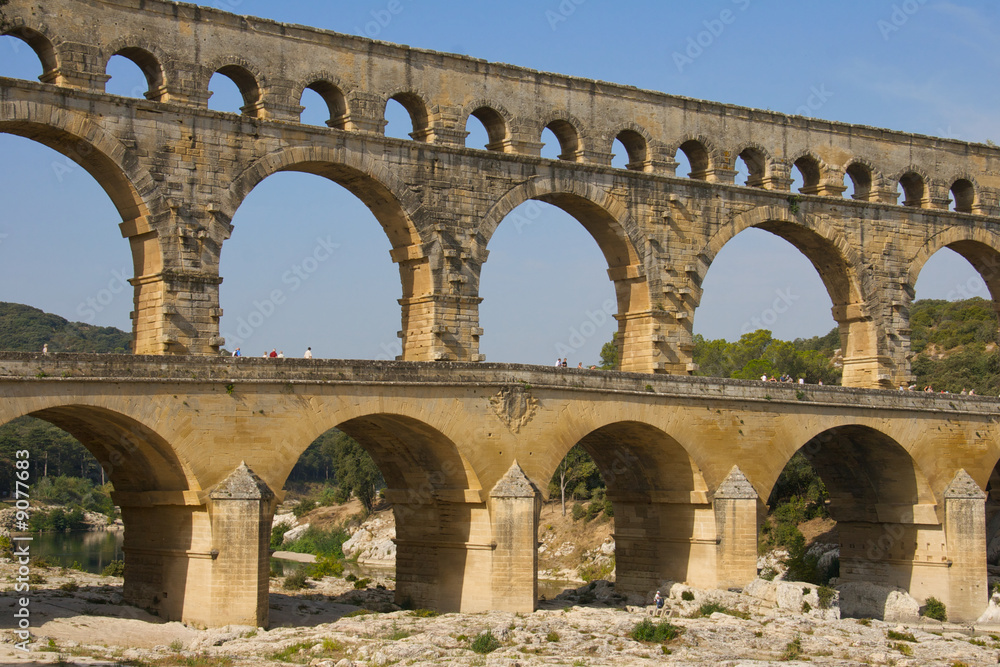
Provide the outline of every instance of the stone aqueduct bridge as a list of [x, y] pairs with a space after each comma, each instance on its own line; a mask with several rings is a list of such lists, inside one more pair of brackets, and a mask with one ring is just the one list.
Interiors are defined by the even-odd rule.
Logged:
[[0, 424], [26, 414], [52, 422], [81, 440], [110, 473], [125, 523], [125, 597], [168, 618], [204, 625], [266, 624], [268, 611], [268, 540], [275, 499], [302, 451], [322, 433], [336, 426], [361, 442], [383, 472], [397, 521], [397, 601], [444, 610], [531, 610], [535, 607], [539, 498], [567, 451], [578, 442], [596, 459], [614, 505], [618, 588], [645, 596], [665, 579], [712, 587], [743, 586], [756, 577], [757, 526], [773, 484], [791, 456], [801, 449], [821, 474], [829, 489], [831, 515], [839, 522], [842, 580], [902, 585], [920, 600], [932, 595], [945, 602], [952, 620], [975, 620], [987, 605], [986, 488], [1000, 455], [1000, 401], [989, 398], [493, 364], [283, 360], [123, 355], [42, 355], [0, 353]]
[[[827, 481], [842, 540], [842, 576], [897, 584], [947, 602], [952, 619], [972, 620], [986, 604], [984, 489], [1000, 456], [995, 400], [867, 391], [910, 379], [908, 311], [918, 273], [933, 252], [948, 246], [972, 261], [995, 296], [1000, 294], [1000, 152], [997, 148], [698, 101], [154, 0], [13, 0], [5, 9], [16, 34], [40, 56], [40, 83], [0, 78], [0, 130], [39, 141], [83, 165], [105, 189], [120, 213], [134, 262], [134, 350], [144, 356], [112, 358], [2, 356], [0, 423], [31, 413], [78, 436], [109, 469], [127, 525], [126, 597], [165, 616], [207, 625], [267, 621], [266, 529], [275, 497], [299, 454], [319, 434], [336, 425], [363, 443], [385, 473], [398, 521], [398, 595], [422, 606], [466, 610], [534, 607], [538, 493], [570, 446], [581, 442], [599, 463], [615, 504], [619, 586], [640, 593], [666, 578], [717, 586], [741, 585], [754, 576], [756, 519], [781, 468], [802, 447]], [[401, 279], [402, 363], [385, 363], [219, 360], [219, 258], [240, 203], [257, 184], [279, 170], [320, 174], [346, 187], [368, 205], [386, 232]], [[596, 374], [479, 364], [479, 281], [491, 235], [512, 209], [534, 198], [573, 214], [600, 246], [616, 289], [622, 369], [646, 374]], [[759, 227], [789, 240], [812, 261], [828, 289], [843, 340], [846, 389], [779, 387], [650, 375], [693, 371], [691, 332], [703, 278], [720, 248], [747, 227]], [[134, 60], [148, 78], [146, 101], [105, 94], [106, 63], [115, 54]], [[240, 115], [208, 111], [208, 80], [217, 71], [237, 83], [246, 102]], [[384, 108], [390, 98], [402, 103], [412, 116], [412, 141], [384, 137]], [[307, 87], [321, 94], [331, 111], [326, 129], [299, 123], [301, 94]], [[485, 151], [464, 146], [468, 117], [481, 120], [490, 135]], [[544, 127], [559, 137], [560, 160], [539, 157]], [[616, 138], [628, 150], [628, 169], [610, 167]], [[750, 167], [747, 186], [733, 184], [737, 157]], [[803, 174], [802, 196], [789, 193], [793, 166]], [[678, 150], [687, 156], [692, 174], [676, 176]], [[843, 198], [845, 177], [854, 181], [853, 198]]]
[[[41, 84], [0, 78], [0, 131], [28, 137], [62, 152], [89, 170], [117, 205], [134, 260], [134, 351], [146, 354], [213, 354], [224, 342], [219, 336], [219, 259], [236, 210], [253, 187], [278, 170], [320, 174], [346, 187], [367, 204], [386, 231], [401, 278], [402, 360], [480, 361], [479, 282], [491, 235], [509, 212], [528, 199], [550, 202], [576, 217], [602, 249], [617, 294], [620, 355], [623, 371], [685, 373], [692, 371], [692, 324], [701, 296], [701, 282], [719, 250], [742, 229], [759, 226], [788, 240], [812, 261], [829, 291], [845, 354], [845, 386], [892, 386], [910, 378], [908, 309], [918, 273], [933, 252], [948, 246], [972, 261], [996, 296], [1000, 285], [1000, 150], [994, 147], [830, 122], [683, 98], [607, 83], [546, 73], [157, 0], [13, 0], [6, 10], [16, 35], [33, 48], [41, 61]], [[105, 94], [107, 61], [116, 54], [134, 60], [149, 80], [145, 101]], [[216, 71], [231, 78], [243, 93], [242, 115], [208, 111], [209, 80]], [[412, 116], [412, 141], [384, 137], [384, 109], [390, 98], [401, 102]], [[301, 96], [306, 87], [320, 93], [330, 108], [329, 128], [300, 124]], [[468, 118], [481, 120], [490, 137], [486, 150], [464, 146]], [[540, 136], [547, 126], [560, 141], [560, 160], [540, 158]], [[611, 168], [612, 146], [617, 138], [628, 151], [628, 169]], [[747, 187], [734, 185], [736, 159], [744, 158], [751, 173]], [[793, 166], [803, 174], [801, 201], [789, 201]], [[676, 176], [678, 150], [687, 155], [693, 172]], [[844, 198], [845, 176], [854, 182], [853, 199]]]

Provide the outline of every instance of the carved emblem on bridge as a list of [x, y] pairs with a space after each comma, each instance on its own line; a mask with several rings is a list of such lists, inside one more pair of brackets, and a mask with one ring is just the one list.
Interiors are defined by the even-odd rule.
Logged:
[[490, 398], [490, 403], [496, 415], [507, 427], [512, 433], [516, 433], [534, 417], [538, 406], [538, 400], [530, 395], [530, 387], [519, 384], [504, 387], [494, 396]]

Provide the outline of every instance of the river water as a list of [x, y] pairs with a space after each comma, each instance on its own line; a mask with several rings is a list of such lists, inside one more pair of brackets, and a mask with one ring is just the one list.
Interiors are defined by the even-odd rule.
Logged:
[[[67, 568], [75, 562], [79, 563], [85, 571], [100, 574], [111, 561], [123, 559], [122, 545], [123, 541], [123, 531], [82, 531], [34, 534], [31, 544], [31, 552], [34, 557], [43, 557], [50, 562]], [[395, 578], [394, 568], [381, 566], [367, 566], [345, 561], [345, 574], [351, 573], [360, 578], [388, 577]], [[583, 585], [578, 582], [557, 581], [540, 579], [538, 583], [540, 599], [550, 599], [567, 589]], [[272, 570], [285, 575], [308, 565], [300, 562], [271, 558]]]
[[36, 558], [42, 557], [51, 563], [65, 567], [69, 567], [75, 562], [79, 563], [85, 571], [99, 574], [112, 560], [123, 560], [122, 544], [123, 540], [123, 530], [115, 531], [77, 531], [34, 534], [30, 547], [31, 554]]

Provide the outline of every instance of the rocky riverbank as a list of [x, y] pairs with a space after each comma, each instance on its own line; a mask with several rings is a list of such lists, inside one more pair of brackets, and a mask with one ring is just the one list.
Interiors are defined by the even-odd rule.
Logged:
[[[264, 667], [297, 664], [319, 667], [359, 667], [363, 665], [482, 665], [510, 667], [517, 665], [765, 665], [772, 664], [942, 666], [998, 664], [1000, 643], [1000, 626], [967, 627], [933, 622], [906, 623], [840, 619], [835, 599], [823, 610], [815, 588], [804, 594], [805, 585], [757, 582], [744, 593], [696, 590], [676, 584], [669, 589], [670, 622], [678, 629], [678, 637], [664, 643], [640, 642], [629, 636], [639, 621], [649, 618], [646, 606], [623, 606], [611, 583], [597, 582], [544, 603], [535, 613], [492, 612], [431, 616], [392, 605], [392, 580], [376, 580], [361, 591], [343, 579], [326, 577], [301, 591], [285, 591], [280, 578], [271, 579], [271, 629], [244, 627], [203, 630], [161, 620], [121, 603], [121, 579], [51, 568], [35, 571], [43, 579], [30, 592], [34, 645], [27, 655], [13, 648], [12, 615], [17, 596], [13, 591], [14, 565], [0, 562], [0, 626], [3, 630], [0, 664], [73, 664], [198, 665], [202, 667]], [[497, 649], [485, 655], [472, 650], [475, 639], [487, 631], [496, 639]], [[802, 602], [812, 600], [812, 609], [803, 614]]]

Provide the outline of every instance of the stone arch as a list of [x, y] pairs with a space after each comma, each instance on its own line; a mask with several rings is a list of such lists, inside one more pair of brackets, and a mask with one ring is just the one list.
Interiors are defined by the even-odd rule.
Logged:
[[646, 347], [650, 344], [649, 336], [643, 335], [643, 326], [650, 326], [651, 309], [654, 302], [651, 284], [646, 272], [646, 242], [637, 224], [622, 201], [603, 188], [574, 179], [532, 179], [513, 188], [496, 202], [480, 223], [471, 254], [477, 261], [474, 271], [473, 293], [478, 295], [481, 269], [488, 255], [487, 245], [502, 220], [518, 206], [529, 200], [537, 200], [556, 206], [575, 218], [596, 241], [608, 264], [608, 274], [615, 286], [618, 314], [618, 331], [616, 338], [623, 370], [650, 372], [646, 357], [651, 356]]
[[422, 94], [406, 89], [387, 95], [385, 105], [391, 100], [399, 102], [406, 110], [410, 117], [412, 129], [410, 136], [414, 141], [427, 142], [431, 133], [430, 110], [432, 106], [429, 100]]
[[293, 91], [292, 99], [298, 104], [301, 100], [306, 89], [313, 90], [325, 101], [330, 116], [327, 122], [328, 126], [337, 129], [345, 129], [350, 116], [350, 111], [347, 101], [347, 97], [351, 91], [343, 85], [339, 78], [324, 69], [313, 73], [303, 79], [303, 83]]
[[747, 166], [749, 172], [746, 186], [761, 188], [765, 186], [773, 159], [773, 157], [764, 145], [754, 142], [747, 142], [739, 146], [733, 152], [734, 158], [732, 167], [735, 168], [736, 159], [742, 158]]
[[625, 203], [601, 187], [572, 180], [543, 179], [535, 178], [513, 188], [503, 195], [490, 209], [479, 224], [476, 236], [477, 255], [485, 255], [485, 249], [500, 223], [511, 211], [532, 198], [555, 205], [577, 218], [599, 217], [601, 221], [596, 224], [592, 222], [582, 223], [604, 252], [610, 268], [638, 265], [642, 264], [642, 232], [629, 212]]
[[426, 494], [428, 489], [482, 489], [479, 479], [472, 465], [450, 438], [435, 427], [420, 419], [397, 411], [374, 412], [361, 408], [346, 414], [338, 412], [330, 418], [311, 420], [306, 429], [296, 433], [296, 440], [283, 450], [281, 468], [270, 475], [277, 487], [282, 485], [299, 457], [312, 442], [331, 429], [339, 429], [360, 443], [372, 457], [382, 473], [389, 489], [398, 491], [419, 490]]
[[875, 364], [880, 342], [876, 324], [868, 314], [867, 297], [868, 289], [861, 269], [864, 265], [861, 255], [838, 230], [821, 218], [810, 215], [793, 216], [786, 207], [769, 206], [757, 208], [737, 216], [721, 227], [709, 241], [702, 252], [705, 268], [697, 280], [702, 281], [708, 268], [723, 246], [745, 229], [755, 227], [772, 233], [789, 242], [807, 257], [820, 275], [833, 304], [832, 315], [839, 326], [844, 357], [844, 371], [843, 382], [845, 386], [881, 386], [889, 381]]
[[824, 173], [826, 169], [821, 159], [809, 151], [802, 153], [794, 159], [790, 161], [793, 168], [797, 167], [803, 178], [803, 184], [799, 191], [804, 194], [818, 194], [821, 188], [821, 184], [823, 180]]
[[871, 162], [862, 158], [855, 157], [848, 162], [844, 169], [845, 177], [849, 177], [854, 185], [854, 193], [851, 197], [857, 201], [872, 201], [875, 191], [875, 185], [881, 180], [877, 170]]
[[708, 180], [710, 173], [715, 167], [715, 161], [716, 150], [712, 141], [703, 135], [686, 135], [673, 152], [674, 157], [678, 150], [684, 153], [690, 163], [692, 171], [686, 176], [696, 180]]
[[979, 226], [962, 225], [949, 227], [929, 239], [908, 262], [909, 270], [907, 276], [907, 294], [913, 294], [920, 273], [928, 260], [941, 249], [948, 248], [958, 253], [968, 261], [982, 277], [992, 297], [996, 309], [1000, 312], [1000, 235]]
[[223, 75], [232, 80], [239, 90], [243, 98], [244, 105], [241, 109], [242, 114], [257, 118], [263, 107], [263, 91], [267, 89], [267, 82], [260, 68], [247, 59], [237, 56], [227, 56], [215, 60], [210, 65], [203, 68], [203, 80], [199, 87], [209, 96], [208, 89], [212, 76], [217, 73]]
[[463, 130], [467, 125], [469, 117], [474, 117], [485, 127], [489, 140], [485, 149], [500, 152], [512, 152], [509, 145], [514, 121], [513, 115], [502, 105], [493, 100], [485, 98], [479, 98], [467, 104], [463, 108], [462, 117], [466, 121], [460, 126]]
[[43, 72], [38, 78], [41, 82], [60, 84], [60, 71], [61, 59], [56, 40], [46, 25], [41, 22], [30, 27], [22, 18], [18, 17], [11, 20], [4, 30], [0, 34], [14, 36], [26, 43], [33, 51], [39, 59]]
[[[86, 119], [70, 111], [32, 103], [0, 104], [0, 132], [25, 137], [55, 150], [83, 167], [98, 183], [107, 194], [122, 217], [121, 232], [129, 241], [135, 278], [154, 276], [162, 271], [166, 249], [156, 224], [167, 211], [153, 178], [132, 153], [116, 139]], [[157, 285], [144, 282], [135, 286], [136, 317], [133, 321], [133, 352], [146, 353], [157, 349], [156, 331], [141, 332], [135, 324], [141, 321], [155, 322], [160, 320], [158, 300], [139, 298], [144, 291], [158, 289]]]
[[892, 179], [894, 183], [898, 183], [903, 189], [904, 199], [901, 205], [909, 207], [926, 208], [929, 201], [929, 192], [931, 181], [926, 172], [914, 166], [910, 166], [897, 173]]
[[267, 177], [280, 171], [300, 171], [326, 177], [349, 190], [369, 207], [380, 221], [394, 249], [420, 245], [424, 242], [415, 220], [421, 205], [419, 198], [382, 162], [368, 155], [360, 155], [350, 150], [307, 146], [297, 146], [278, 150], [264, 156], [245, 168], [234, 180], [223, 203], [223, 213], [230, 220], [251, 190]]
[[558, 159], [573, 162], [581, 162], [584, 148], [590, 143], [583, 129], [585, 125], [582, 121], [571, 114], [564, 112], [553, 112], [542, 118], [538, 124], [534, 134], [541, 142], [541, 136], [545, 129], [551, 130], [559, 142], [561, 152]]
[[373, 411], [360, 407], [329, 415], [323, 415], [295, 433], [297, 441], [291, 444], [282, 458], [282, 469], [272, 477], [283, 482], [301, 454], [311, 442], [332, 428], [337, 428], [358, 442], [372, 457], [387, 484], [386, 495], [396, 519], [396, 602], [402, 604], [408, 600], [416, 605], [445, 611], [482, 610], [482, 582], [467, 574], [489, 572], [492, 554], [489, 545], [492, 541], [485, 495], [471, 464], [448, 436], [422, 419], [394, 410], [389, 406]]
[[[947, 539], [941, 530], [941, 509], [945, 504], [944, 499], [937, 499], [924, 471], [903, 445], [883, 431], [862, 424], [843, 424], [817, 432], [799, 450], [811, 464], [825, 484], [829, 497], [827, 505], [831, 518], [836, 520], [840, 543], [838, 576], [841, 584], [872, 584], [905, 588], [918, 599], [924, 596], [928, 582], [918, 569], [926, 562], [940, 559], [948, 550], [943, 546]], [[769, 495], [780, 472], [774, 469], [761, 484]], [[848, 588], [843, 594], [853, 609], [857, 588]]]
[[191, 469], [154, 425], [150, 425], [138, 418], [105, 405], [68, 402], [58, 397], [32, 399], [30, 409], [15, 399], [4, 413], [5, 422], [24, 416], [30, 416], [47, 422], [67, 432], [79, 441], [97, 459], [114, 486], [116, 493], [123, 494], [163, 491], [201, 490], [199, 481]]
[[159, 48], [138, 37], [130, 36], [116, 39], [104, 48], [101, 56], [105, 63], [104, 69], [105, 73], [109, 62], [113, 56], [122, 56], [134, 63], [142, 71], [148, 86], [145, 97], [152, 101], [162, 101], [166, 91], [166, 75], [164, 65], [167, 59]]
[[956, 212], [970, 214], [978, 212], [979, 208], [979, 195], [981, 189], [973, 175], [966, 172], [962, 172], [949, 179], [950, 185], [949, 190], [952, 196]]
[[[831, 513], [836, 520], [838, 511], [854, 520], [878, 523], [879, 506], [923, 505], [934, 505], [938, 500], [927, 477], [918, 463], [902, 445], [889, 435], [868, 425], [848, 424], [823, 429], [817, 432], [794, 453], [801, 452], [817, 470], [827, 486], [831, 501]], [[781, 468], [769, 471], [767, 477], [759, 480], [763, 498], [770, 495], [781, 472], [790, 460], [791, 456], [781, 461]]]
[[632, 122], [628, 122], [620, 125], [614, 130], [609, 142], [608, 153], [612, 152], [615, 139], [620, 141], [627, 153], [628, 161], [625, 169], [636, 171], [645, 171], [648, 167], [650, 156], [650, 147], [652, 139], [649, 133], [642, 127]]

